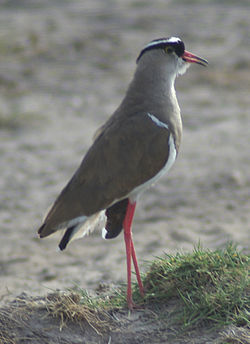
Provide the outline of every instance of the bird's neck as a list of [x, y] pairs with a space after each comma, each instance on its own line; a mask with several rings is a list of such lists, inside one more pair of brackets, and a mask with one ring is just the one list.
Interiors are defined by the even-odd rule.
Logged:
[[165, 68], [165, 66], [151, 65], [151, 67], [145, 66], [138, 66], [133, 79], [131, 83], [129, 88], [128, 93], [137, 91], [137, 94], [141, 93], [145, 96], [146, 95], [152, 100], [156, 99], [159, 101], [160, 96], [166, 101], [171, 101], [172, 96], [176, 97], [175, 96], [174, 82], [175, 82], [176, 75]]
[[138, 66], [133, 79], [129, 87], [125, 98], [121, 106], [128, 106], [129, 110], [134, 109], [134, 111], [155, 111], [154, 116], [163, 115], [167, 110], [170, 115], [174, 111], [179, 111], [179, 109], [174, 86], [176, 76], [174, 73], [170, 72], [162, 65], [151, 65], [150, 67], [143, 65], [142, 66]]
[[133, 79], [129, 87], [125, 98], [120, 107], [124, 110], [122, 113], [131, 115], [143, 113], [149, 113], [155, 116], [160, 120], [168, 125], [176, 138], [176, 143], [179, 147], [179, 142], [181, 138], [182, 126], [180, 111], [174, 86], [176, 75], [168, 71], [165, 66], [151, 66], [151, 68], [141, 67], [139, 65]]

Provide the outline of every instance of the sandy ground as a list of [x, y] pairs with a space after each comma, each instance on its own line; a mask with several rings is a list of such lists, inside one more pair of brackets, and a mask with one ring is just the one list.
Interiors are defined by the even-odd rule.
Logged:
[[34, 295], [42, 295], [57, 288], [63, 289], [77, 285], [86, 288], [96, 288], [100, 282], [126, 282], [124, 245], [122, 235], [113, 241], [103, 241], [98, 232], [80, 241], [73, 242], [64, 253], [55, 252], [60, 235], [41, 240], [37, 238], [36, 232], [47, 209], [78, 166], [90, 143], [95, 130], [104, 122], [120, 103], [135, 68], [135, 60], [141, 48], [151, 39], [172, 35], [179, 36], [184, 40], [187, 49], [209, 60], [209, 67], [192, 66], [185, 75], [177, 80], [176, 87], [184, 124], [184, 135], [180, 154], [174, 168], [156, 186], [145, 193], [138, 204], [134, 225], [134, 238], [139, 260], [143, 270], [144, 260], [150, 260], [164, 252], [189, 251], [200, 241], [203, 246], [212, 249], [225, 246], [228, 241], [232, 241], [247, 252], [249, 247], [250, 211], [249, 137], [250, 117], [249, 113], [250, 97], [250, 38], [250, 1], [166, 1], [99, 0], [9, 1], [0, 1], [0, 151], [1, 155], [0, 202], [1, 243], [0, 258], [0, 296], [2, 303], [24, 291]]

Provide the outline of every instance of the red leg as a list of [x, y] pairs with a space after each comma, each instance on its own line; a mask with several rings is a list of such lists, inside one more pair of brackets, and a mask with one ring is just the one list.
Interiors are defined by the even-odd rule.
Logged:
[[129, 201], [123, 225], [124, 225], [124, 236], [126, 248], [127, 266], [127, 301], [129, 309], [133, 309], [134, 305], [132, 298], [131, 276], [131, 257], [132, 257], [136, 273], [136, 275], [141, 295], [144, 296], [143, 286], [141, 280], [137, 261], [134, 247], [132, 239], [132, 234], [131, 227], [135, 209], [136, 205], [136, 202], [132, 203]]
[[133, 242], [133, 238], [131, 241], [132, 257], [135, 270], [136, 274], [136, 276], [140, 292], [141, 296], [144, 297], [144, 290], [140, 275], [139, 269], [136, 256], [135, 250]]

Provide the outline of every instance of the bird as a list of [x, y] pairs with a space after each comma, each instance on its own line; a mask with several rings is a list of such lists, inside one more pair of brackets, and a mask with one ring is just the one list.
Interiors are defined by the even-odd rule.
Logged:
[[183, 75], [192, 62], [206, 67], [208, 62], [204, 59], [185, 50], [184, 42], [178, 37], [172, 36], [152, 40], [141, 50], [137, 58], [135, 73], [124, 97], [117, 109], [100, 129], [96, 133], [93, 142], [75, 173], [63, 189], [48, 212], [38, 231], [40, 238], [46, 237], [59, 230], [64, 230], [59, 246], [60, 250], [64, 250], [71, 240], [83, 237], [101, 226], [103, 239], [111, 239], [117, 237], [123, 230], [126, 250], [127, 276], [127, 306], [131, 310], [137, 307], [132, 298], [131, 275], [131, 266], [133, 262], [140, 293], [144, 298], [144, 289], [138, 266], [132, 235], [132, 225], [137, 201], [140, 195], [171, 169], [177, 157], [180, 146], [182, 134], [182, 120], [175, 90], [175, 80], [178, 75]]

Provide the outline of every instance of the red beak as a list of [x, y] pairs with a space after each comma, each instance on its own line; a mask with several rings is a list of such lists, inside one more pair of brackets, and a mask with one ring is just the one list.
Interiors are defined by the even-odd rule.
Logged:
[[208, 62], [208, 61], [191, 53], [187, 51], [184, 51], [184, 54], [181, 56], [184, 61], [190, 63], [195, 63], [199, 64], [203, 66], [207, 66]]

